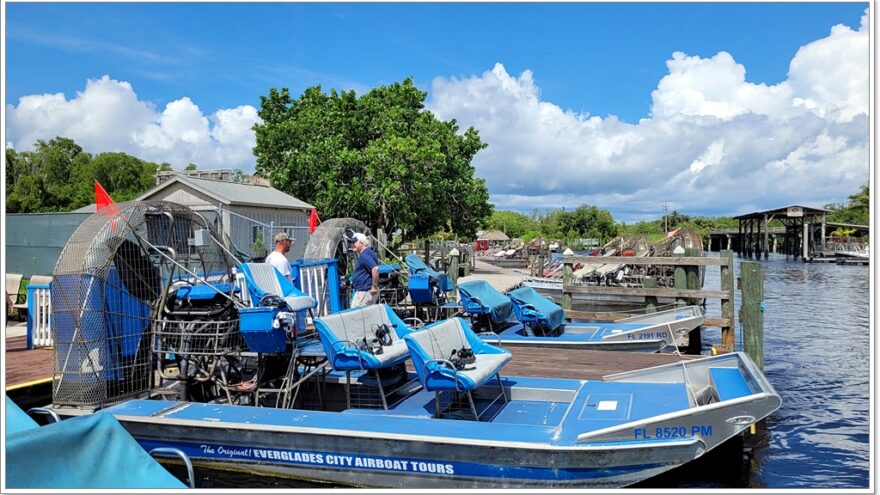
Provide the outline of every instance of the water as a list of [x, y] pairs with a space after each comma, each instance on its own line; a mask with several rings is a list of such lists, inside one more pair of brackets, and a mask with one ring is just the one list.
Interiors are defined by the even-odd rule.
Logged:
[[[638, 485], [642, 487], [691, 488], [867, 488], [869, 481], [870, 334], [869, 325], [869, 267], [803, 263], [772, 254], [770, 259], [761, 262], [765, 280], [764, 345], [766, 375], [783, 399], [782, 407], [767, 419], [765, 430], [745, 438], [746, 456], [738, 443], [725, 444], [702, 459]], [[231, 473], [199, 471], [199, 487], [247, 487], [251, 488], [326, 487], [302, 482]], [[720, 342], [720, 330], [706, 327], [702, 333], [704, 350]], [[720, 274], [718, 267], [708, 267], [704, 288], [718, 291]], [[707, 315], [720, 317], [720, 302], [715, 300], [707, 302]], [[740, 260], [735, 261], [738, 276]]]
[[[870, 268], [866, 266], [849, 266], [805, 263], [772, 254], [770, 259], [761, 261], [764, 278], [764, 340], [765, 374], [782, 398], [782, 407], [767, 419], [765, 433], [746, 440], [754, 448], [746, 467], [742, 486], [761, 488], [867, 488], [869, 483], [870, 341]], [[719, 270], [713, 266], [706, 272], [705, 288], [714, 290], [719, 287]], [[702, 334], [705, 349], [720, 341], [720, 330], [705, 328]], [[707, 302], [707, 314], [720, 316], [720, 303], [716, 300]], [[738, 276], [740, 259], [735, 262]], [[737, 309], [740, 294], [737, 289]]]

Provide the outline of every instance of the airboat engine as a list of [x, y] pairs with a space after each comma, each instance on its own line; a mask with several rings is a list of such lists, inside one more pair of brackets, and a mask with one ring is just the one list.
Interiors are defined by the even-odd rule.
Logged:
[[241, 347], [234, 293], [233, 261], [224, 239], [202, 215], [181, 205], [163, 201], [132, 201], [107, 206], [85, 220], [72, 235], [61, 253], [53, 274], [52, 303], [55, 331], [53, 401], [55, 405], [93, 409], [147, 394], [154, 384], [153, 364], [174, 361], [178, 370], [176, 378], [184, 382], [201, 381], [218, 367], [221, 353]]

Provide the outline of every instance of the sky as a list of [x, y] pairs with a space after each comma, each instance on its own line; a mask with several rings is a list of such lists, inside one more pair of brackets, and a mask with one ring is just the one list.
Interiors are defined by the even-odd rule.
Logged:
[[796, 204], [815, 207], [843, 202], [869, 179], [869, 16], [868, 3], [307, 3], [5, 3], [4, 113], [6, 146], [29, 151], [37, 140], [65, 135], [90, 152], [119, 151], [181, 169], [190, 162], [205, 168], [254, 169], [254, 131], [260, 99], [273, 87], [287, 87], [295, 97], [309, 86], [363, 92], [410, 77], [428, 94], [426, 108], [443, 120], [456, 119], [463, 130], [473, 125], [488, 146], [474, 158], [475, 175], [485, 179], [495, 208], [523, 211], [592, 204], [611, 211], [615, 219], [629, 222], [660, 217], [664, 205], [688, 215], [732, 215]]

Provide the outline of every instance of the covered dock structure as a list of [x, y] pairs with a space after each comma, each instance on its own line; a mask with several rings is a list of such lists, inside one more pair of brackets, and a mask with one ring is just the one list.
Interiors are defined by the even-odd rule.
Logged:
[[774, 220], [778, 220], [783, 224], [781, 233], [782, 243], [782, 253], [795, 257], [800, 255], [804, 260], [808, 260], [816, 225], [820, 227], [819, 240], [821, 244], [826, 237], [826, 215], [832, 212], [828, 210], [797, 205], [750, 213], [734, 217], [739, 222], [738, 237], [740, 241], [737, 252], [742, 257], [760, 259], [761, 255], [766, 259], [769, 255], [771, 229], [769, 223]]

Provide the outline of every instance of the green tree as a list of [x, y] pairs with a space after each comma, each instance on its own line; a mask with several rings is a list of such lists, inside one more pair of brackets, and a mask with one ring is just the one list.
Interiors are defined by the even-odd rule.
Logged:
[[475, 177], [471, 161], [478, 151], [485, 147], [476, 130], [470, 128], [461, 133], [455, 121], [441, 121], [424, 108], [425, 92], [418, 90], [409, 78], [402, 82], [376, 88], [359, 97], [352, 91], [323, 93], [320, 86], [310, 87], [297, 99], [291, 97], [288, 90], [271, 88], [268, 95], [261, 97], [260, 123], [255, 126], [257, 144], [254, 151], [257, 158], [256, 173], [270, 179], [273, 186], [315, 205], [325, 217], [351, 216], [362, 220], [373, 229], [382, 228], [388, 233], [400, 228], [410, 237], [421, 237], [445, 230], [469, 238], [485, 223], [492, 211], [485, 182]]
[[497, 210], [492, 213], [488, 223], [488, 228], [505, 232], [510, 238], [523, 237], [528, 232], [537, 230], [538, 226], [537, 222], [528, 216], [513, 211]]
[[160, 166], [123, 153], [111, 152], [100, 154], [93, 159], [91, 164], [93, 180], [98, 180], [115, 201], [126, 201], [136, 198], [155, 185], [155, 174]]
[[617, 235], [617, 227], [610, 212], [591, 205], [582, 205], [569, 212], [565, 212], [561, 219], [561, 227], [566, 233], [566, 238], [571, 239], [582, 237], [597, 238], [603, 240], [609, 240]]
[[123, 153], [103, 153], [94, 158], [71, 139], [57, 137], [49, 141], [37, 141], [34, 151], [17, 152], [10, 149], [6, 150], [6, 182], [7, 190], [6, 201], [7, 211], [11, 213], [33, 212], [69, 211], [94, 202], [94, 181], [98, 181], [116, 201], [133, 199], [152, 187], [155, 183], [155, 171], [166, 166], [147, 162]]
[[186, 171], [193, 171], [198, 170], [198, 166], [196, 164], [190, 163], [183, 169]]
[[868, 225], [870, 220], [870, 187], [868, 182], [860, 186], [859, 191], [848, 197], [848, 204], [834, 204], [826, 205], [825, 209], [831, 210], [832, 213], [828, 216], [828, 221], [838, 223], [844, 223], [860, 225]]

